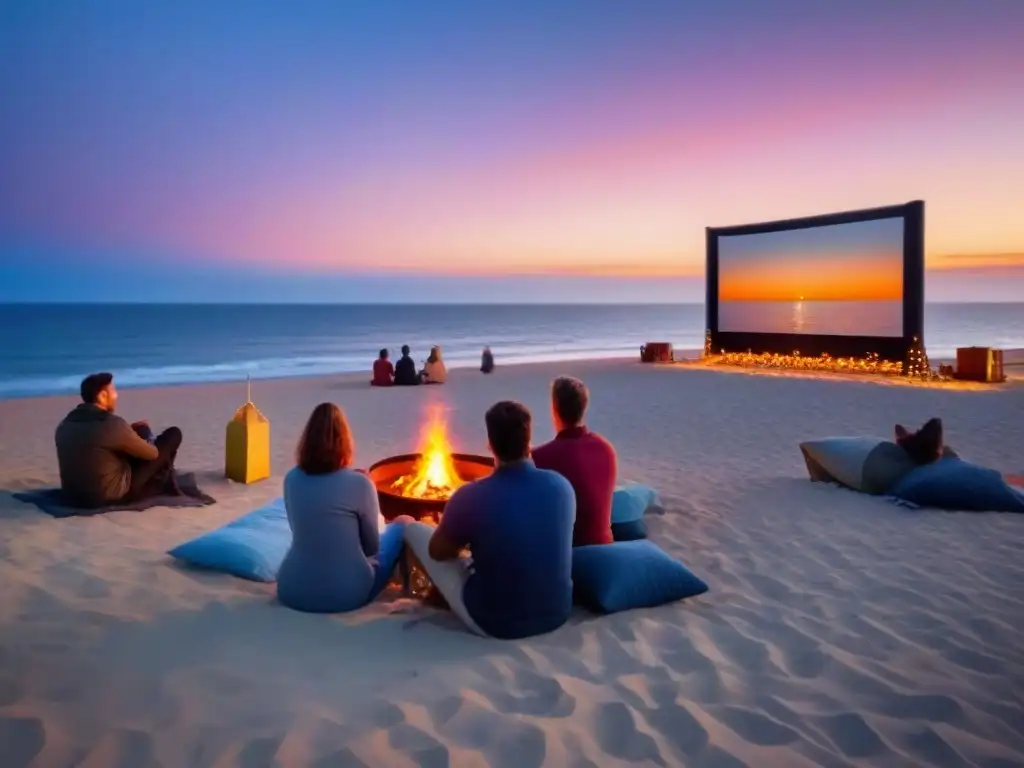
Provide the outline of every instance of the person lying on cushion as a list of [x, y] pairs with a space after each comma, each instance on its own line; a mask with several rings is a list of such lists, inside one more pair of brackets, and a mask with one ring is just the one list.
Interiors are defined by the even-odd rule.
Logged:
[[389, 354], [388, 349], [384, 348], [380, 350], [378, 359], [373, 363], [373, 377], [371, 381], [371, 386], [392, 386], [394, 382], [395, 369], [389, 359]]
[[585, 415], [589, 400], [589, 393], [584, 383], [577, 378], [559, 377], [554, 380], [551, 387], [551, 410], [556, 436], [553, 440], [533, 450], [533, 461], [538, 468], [553, 470], [564, 476], [573, 487], [576, 498], [576, 519], [573, 538], [574, 546], [612, 543], [611, 511], [617, 472], [617, 457], [613, 446], [604, 438], [586, 428]]
[[420, 378], [417, 371], [415, 362], [410, 355], [410, 349], [408, 345], [403, 345], [401, 349], [401, 356], [395, 367], [393, 383], [398, 386], [413, 386], [420, 384]]
[[931, 418], [919, 431], [911, 432], [905, 427], [899, 424], [895, 426], [896, 441], [917, 465], [929, 464], [944, 457], [957, 457], [956, 452], [944, 445], [943, 425], [940, 418]]
[[447, 376], [447, 370], [441, 356], [441, 348], [438, 346], [433, 346], [424, 368], [421, 374], [422, 381], [426, 384], [442, 384], [446, 382]]
[[147, 422], [129, 423], [115, 413], [118, 400], [118, 393], [111, 374], [104, 372], [89, 375], [82, 380], [80, 387], [81, 403], [64, 418], [55, 430], [55, 440], [62, 490], [69, 504], [84, 508], [98, 508], [110, 504], [136, 501], [158, 495], [179, 493], [173, 470], [174, 462], [182, 441], [182, 431], [173, 426], [154, 438]]
[[296, 452], [296, 465], [284, 478], [284, 502], [293, 540], [278, 572], [277, 595], [282, 604], [300, 611], [326, 613], [354, 610], [373, 600], [386, 586], [400, 560], [404, 548], [403, 525], [412, 518], [399, 518], [380, 532], [380, 510], [376, 488], [367, 475], [351, 468], [354, 454], [354, 443], [349, 425], [341, 409], [332, 403], [322, 403], [314, 409], [302, 434]]
[[[458, 488], [446, 505], [436, 530], [419, 521], [405, 526], [406, 543], [444, 599], [472, 633], [503, 639], [521, 638], [553, 631], [568, 620], [572, 602], [572, 533], [575, 514], [575, 499], [570, 483], [557, 473], [536, 468], [530, 458], [531, 416], [525, 405], [505, 400], [488, 409], [485, 419], [490, 448], [495, 460], [494, 474]], [[472, 564], [460, 555], [468, 547]]]

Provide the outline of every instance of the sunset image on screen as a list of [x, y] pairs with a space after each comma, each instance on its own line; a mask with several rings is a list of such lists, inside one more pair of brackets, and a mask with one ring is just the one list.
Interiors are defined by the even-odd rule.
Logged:
[[903, 218], [886, 219], [749, 235], [721, 236], [718, 243], [719, 282], [718, 331], [730, 332], [898, 337], [903, 333], [902, 303], [903, 291]]

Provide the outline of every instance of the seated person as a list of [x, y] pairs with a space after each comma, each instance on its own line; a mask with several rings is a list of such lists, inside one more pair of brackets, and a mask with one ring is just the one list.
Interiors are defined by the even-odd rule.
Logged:
[[389, 354], [388, 349], [384, 348], [380, 350], [378, 359], [373, 363], [373, 377], [371, 381], [371, 386], [392, 386], [394, 382], [395, 369], [389, 359]]
[[[554, 631], [568, 620], [572, 603], [572, 531], [576, 504], [570, 484], [557, 473], [537, 469], [529, 457], [531, 417], [525, 406], [505, 400], [491, 407], [485, 416], [488, 438], [496, 468], [490, 476], [460, 487], [446, 504], [437, 530], [421, 522], [406, 525], [406, 542], [441, 595], [470, 630], [479, 635], [510, 640]], [[459, 555], [464, 548], [470, 549], [471, 564]]]
[[447, 370], [441, 356], [441, 348], [438, 346], [433, 346], [426, 362], [425, 367], [421, 374], [422, 382], [428, 384], [442, 384], [446, 382], [447, 376]]
[[159, 495], [179, 493], [174, 473], [174, 462], [182, 441], [181, 429], [172, 426], [153, 439], [148, 423], [140, 422], [130, 425], [115, 413], [119, 396], [111, 373], [90, 374], [81, 382], [80, 391], [82, 402], [64, 418], [55, 431], [55, 440], [62, 490], [69, 504], [84, 508], [98, 508], [109, 504], [131, 502]]
[[539, 468], [553, 470], [564, 476], [573, 487], [576, 498], [576, 519], [573, 538], [574, 546], [612, 543], [611, 512], [617, 472], [617, 457], [613, 446], [599, 434], [589, 431], [584, 421], [589, 399], [588, 390], [582, 381], [569, 377], [561, 377], [554, 380], [551, 389], [551, 410], [556, 436], [552, 441], [535, 449], [532, 454], [535, 465]]
[[284, 480], [284, 502], [293, 540], [278, 572], [277, 595], [282, 604], [300, 611], [326, 613], [354, 610], [373, 600], [387, 585], [404, 549], [403, 526], [410, 518], [398, 519], [380, 533], [381, 517], [376, 487], [365, 474], [351, 468], [354, 446], [350, 428], [341, 409], [332, 403], [323, 403], [314, 409], [300, 439], [296, 454], [297, 466], [289, 471]]
[[899, 423], [895, 427], [895, 435], [897, 444], [901, 446], [916, 465], [925, 465], [944, 457], [956, 457], [956, 453], [944, 445], [943, 426], [941, 419], [932, 417], [919, 431], [911, 432]]
[[402, 356], [397, 363], [394, 374], [393, 383], [398, 386], [408, 386], [417, 385], [421, 382], [417, 372], [415, 362], [410, 355], [410, 349], [408, 345], [403, 345], [401, 349]]
[[481, 361], [481, 367], [480, 369], [482, 373], [487, 374], [493, 372], [495, 365], [493, 354], [490, 347], [485, 347], [482, 354]]

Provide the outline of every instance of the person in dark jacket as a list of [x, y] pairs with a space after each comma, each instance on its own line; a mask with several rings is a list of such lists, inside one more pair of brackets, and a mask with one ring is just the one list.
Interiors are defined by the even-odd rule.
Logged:
[[493, 354], [489, 346], [484, 348], [481, 358], [481, 372], [485, 374], [489, 374], [493, 372], [495, 365]]
[[85, 508], [96, 508], [118, 502], [134, 501], [164, 493], [177, 493], [173, 470], [173, 464], [182, 440], [181, 430], [173, 426], [154, 438], [148, 424], [144, 422], [129, 423], [115, 414], [118, 396], [111, 373], [95, 373], [83, 379], [80, 389], [82, 402], [64, 418], [55, 431], [55, 439], [62, 490], [69, 504]]
[[408, 345], [403, 345], [401, 349], [402, 355], [395, 367], [394, 381], [394, 385], [401, 386], [407, 386], [418, 385], [420, 381], [415, 362], [410, 355], [410, 349]]

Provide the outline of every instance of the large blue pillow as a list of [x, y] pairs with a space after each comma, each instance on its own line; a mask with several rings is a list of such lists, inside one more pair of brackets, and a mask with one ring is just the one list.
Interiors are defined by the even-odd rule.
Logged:
[[229, 574], [252, 581], [270, 583], [275, 581], [281, 564], [291, 544], [292, 536], [285, 510], [283, 499], [279, 498], [266, 505], [224, 526], [171, 549], [169, 555], [193, 565]]
[[612, 524], [627, 523], [640, 520], [648, 509], [653, 506], [658, 506], [660, 502], [657, 492], [648, 486], [639, 484], [628, 484], [615, 488], [612, 501], [611, 520]]
[[915, 468], [900, 480], [890, 491], [890, 495], [919, 506], [949, 510], [980, 511], [1024, 512], [1024, 493], [1008, 484], [998, 471], [969, 463], [957, 458], [945, 458], [936, 462]]
[[647, 538], [648, 534], [646, 523], [643, 519], [639, 519], [628, 522], [616, 523], [611, 523], [611, 531], [614, 542], [641, 540]]
[[596, 612], [611, 613], [636, 608], [656, 606], [704, 593], [709, 589], [707, 584], [649, 540], [640, 540], [578, 547], [573, 550], [572, 575], [576, 602]]

